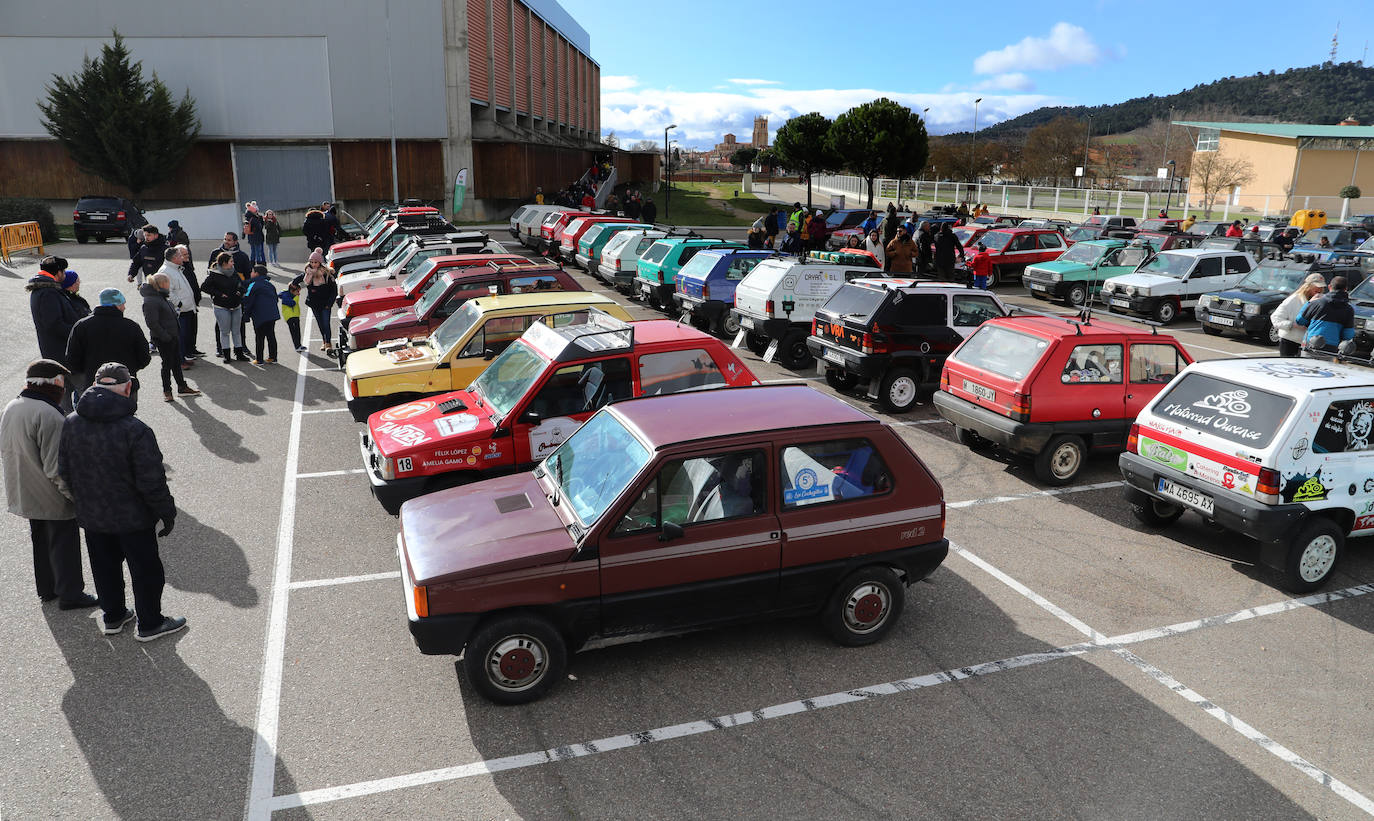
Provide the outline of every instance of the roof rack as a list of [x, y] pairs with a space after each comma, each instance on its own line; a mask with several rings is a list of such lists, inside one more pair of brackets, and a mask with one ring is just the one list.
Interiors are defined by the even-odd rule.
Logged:
[[[1012, 313], [1025, 313], [1062, 321], [1076, 326], [1076, 334], [1082, 335], [1081, 328], [1085, 326], [1090, 327], [1093, 313], [1091, 305], [1085, 305], [1078, 313], [1077, 318], [1070, 316], [1052, 313], [1022, 306], [1011, 306]], [[1114, 321], [1119, 319], [1145, 325], [1151, 327], [1151, 335], [1158, 335], [1158, 330], [1163, 324], [1156, 321], [1125, 315], [1111, 314], [1110, 318]]]
[[[548, 314], [540, 317], [526, 332], [532, 344], [541, 348], [557, 362], [561, 362], [610, 350], [627, 350], [634, 347], [634, 328], [632, 323], [625, 322], [593, 306]], [[587, 316], [586, 322], [555, 327], [547, 321], [555, 318], [585, 312]]]
[[1312, 350], [1304, 347], [1301, 354], [1303, 358], [1310, 358], [1323, 360], [1338, 364], [1351, 364], [1364, 367], [1374, 367], [1374, 356], [1368, 358], [1351, 356], [1327, 351]]

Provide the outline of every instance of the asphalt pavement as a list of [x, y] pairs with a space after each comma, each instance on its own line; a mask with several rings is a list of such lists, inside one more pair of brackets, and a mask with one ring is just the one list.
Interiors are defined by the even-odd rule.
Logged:
[[[168, 578], [164, 610], [190, 619], [188, 631], [150, 644], [101, 635], [87, 613], [60, 612], [35, 597], [26, 522], [0, 517], [7, 560], [0, 565], [5, 776], [0, 781], [0, 819], [736, 818], [741, 817], [1340, 819], [1374, 815], [1374, 708], [1368, 661], [1374, 654], [1374, 553], [1368, 539], [1354, 540], [1324, 593], [1295, 600], [1255, 566], [1255, 544], [1212, 529], [1191, 513], [1164, 533], [1141, 528], [1124, 505], [1115, 458], [1096, 458], [1070, 488], [1040, 485], [1027, 463], [964, 449], [927, 403], [902, 416], [884, 415], [860, 395], [843, 398], [892, 422], [944, 485], [953, 552], [932, 578], [909, 589], [906, 611], [888, 639], [868, 648], [838, 648], [809, 620], [770, 622], [591, 650], [571, 658], [568, 679], [535, 705], [499, 708], [475, 696], [451, 658], [420, 655], [409, 637], [395, 557], [396, 522], [371, 498], [357, 453], [358, 427], [344, 410], [339, 375], [310, 327], [311, 353], [298, 357], [281, 326], [282, 360], [274, 365], [199, 363], [187, 375], [205, 396], [164, 404], [148, 370], [139, 414], [158, 432], [180, 513], [175, 531], [161, 545]], [[0, 384], [17, 393], [36, 346], [22, 283], [37, 267], [26, 259], [0, 270], [0, 306], [13, 321], [0, 325]], [[140, 323], [123, 246], [62, 244], [49, 250], [68, 256], [90, 300], [104, 286], [124, 287]], [[1198, 358], [1265, 355], [1272, 349], [1234, 337], [1205, 337], [1186, 316], [1172, 330]], [[762, 380], [801, 379], [834, 394], [812, 371], [792, 372], [741, 353]], [[278, 285], [300, 270], [306, 255], [300, 238], [284, 241]], [[200, 348], [210, 350], [213, 315], [201, 308]], [[214, 243], [192, 243], [198, 267]], [[1025, 303], [1020, 286], [1005, 286], [1002, 297]], [[633, 303], [635, 317], [658, 316]]]

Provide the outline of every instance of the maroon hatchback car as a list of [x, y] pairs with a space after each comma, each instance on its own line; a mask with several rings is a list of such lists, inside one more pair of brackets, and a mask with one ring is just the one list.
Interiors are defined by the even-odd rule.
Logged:
[[892, 628], [903, 609], [906, 587], [930, 575], [947, 557], [942, 486], [891, 427], [839, 400], [805, 386], [770, 386], [626, 400], [603, 408], [532, 471], [423, 496], [402, 505], [398, 551], [411, 633], [423, 654], [463, 654], [466, 677], [482, 695], [503, 704], [537, 700], [564, 675], [569, 650], [579, 649], [588, 639], [684, 630], [770, 616], [818, 615], [833, 639], [849, 647], [876, 642]]

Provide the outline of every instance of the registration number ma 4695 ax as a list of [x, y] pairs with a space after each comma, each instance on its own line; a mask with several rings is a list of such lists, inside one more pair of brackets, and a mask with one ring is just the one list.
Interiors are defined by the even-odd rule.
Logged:
[[1209, 516], [1214, 513], [1214, 501], [1213, 497], [1167, 479], [1160, 477], [1157, 481], [1157, 491], [1162, 494], [1187, 505]]

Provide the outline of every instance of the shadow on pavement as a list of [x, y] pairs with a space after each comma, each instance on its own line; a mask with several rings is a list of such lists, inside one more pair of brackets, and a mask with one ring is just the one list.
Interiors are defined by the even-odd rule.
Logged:
[[192, 401], [178, 400], [170, 404], [174, 410], [187, 418], [193, 432], [200, 438], [201, 442], [209, 452], [221, 458], [240, 464], [258, 462], [260, 457], [253, 451], [243, 446], [243, 437], [232, 427], [201, 408], [196, 402], [205, 398], [207, 394]]
[[160, 548], [168, 584], [182, 591], [206, 594], [239, 608], [254, 607], [259, 601], [259, 593], [249, 582], [250, 568], [244, 551], [232, 537], [201, 522], [183, 509], [178, 513], [173, 533], [161, 540]]
[[[144, 645], [135, 642], [132, 622], [121, 635], [101, 636], [95, 621], [52, 610], [45, 612], [49, 627], [75, 681], [62, 698], [63, 712], [106, 802], [119, 819], [225, 819], [242, 817], [257, 734], [229, 719], [208, 685], [178, 656], [178, 643], [194, 633], [194, 624], [182, 633]], [[276, 781], [278, 791], [296, 791], [284, 763], [278, 762]], [[52, 807], [50, 817], [70, 817], [70, 808]]]

